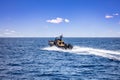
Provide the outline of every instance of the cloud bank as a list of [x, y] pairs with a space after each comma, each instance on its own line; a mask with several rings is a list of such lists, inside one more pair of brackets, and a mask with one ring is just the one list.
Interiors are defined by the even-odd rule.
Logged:
[[0, 37], [21, 37], [20, 33], [14, 30], [8, 29], [4, 29], [6, 30], [0, 30]]

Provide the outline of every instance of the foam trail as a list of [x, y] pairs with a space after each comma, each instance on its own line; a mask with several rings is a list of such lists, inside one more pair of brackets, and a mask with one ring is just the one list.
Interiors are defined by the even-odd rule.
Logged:
[[83, 54], [88, 55], [92, 54], [95, 55], [105, 57], [111, 59], [113, 59], [120, 60], [120, 52], [113, 51], [100, 49], [90, 48], [86, 47], [74, 46], [72, 50], [66, 50], [58, 48], [54, 46], [52, 47], [47, 47], [43, 48], [43, 50], [56, 51], [68, 52], [73, 53], [81, 54], [85, 55]]

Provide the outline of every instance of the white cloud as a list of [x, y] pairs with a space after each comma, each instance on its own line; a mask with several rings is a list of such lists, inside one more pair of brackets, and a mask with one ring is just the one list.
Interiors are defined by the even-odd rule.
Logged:
[[63, 20], [67, 23], [71, 22], [67, 19]]
[[3, 34], [6, 34], [7, 35], [16, 33], [16, 31], [8, 29], [7, 28], [4, 32], [3, 30]]
[[117, 16], [120, 14], [116, 13], [112, 15]]
[[46, 22], [59, 24], [59, 23], [63, 22], [63, 19], [58, 17], [55, 19], [47, 20]]
[[70, 21], [70, 20], [57, 17], [56, 19], [46, 20], [46, 22], [58, 24], [64, 22], [69, 23]]
[[0, 30], [0, 37], [21, 37], [22, 36], [21, 33], [14, 31], [16, 30], [5, 29], [4, 30]]
[[106, 14], [105, 18], [109, 19], [114, 17], [111, 15], [107, 15]]
[[10, 32], [16, 32], [14, 30], [6, 29], [3, 31]]
[[106, 15], [105, 18], [109, 19], [115, 17], [115, 16], [119, 16], [119, 14], [117, 13], [115, 13], [111, 15]]

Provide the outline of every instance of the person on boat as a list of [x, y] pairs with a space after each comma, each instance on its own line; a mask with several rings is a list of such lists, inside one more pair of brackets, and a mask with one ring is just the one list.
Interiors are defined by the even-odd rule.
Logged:
[[62, 36], [63, 37], [61, 34], [60, 36], [55, 38], [55, 40], [59, 40], [57, 39], [62, 40]]
[[60, 39], [62, 42], [62, 39], [63, 35], [60, 35]]

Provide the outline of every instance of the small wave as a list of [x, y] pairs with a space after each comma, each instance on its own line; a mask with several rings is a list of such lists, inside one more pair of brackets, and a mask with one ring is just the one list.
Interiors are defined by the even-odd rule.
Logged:
[[86, 55], [90, 55], [90, 54], [104, 57], [111, 59], [115, 59], [120, 60], [120, 52], [108, 50], [100, 49], [90, 48], [86, 47], [74, 46], [72, 50], [63, 50], [65, 49], [58, 48], [54, 46], [52, 47], [46, 47], [41, 50], [55, 51], [58, 51], [67, 52], [81, 54]]

